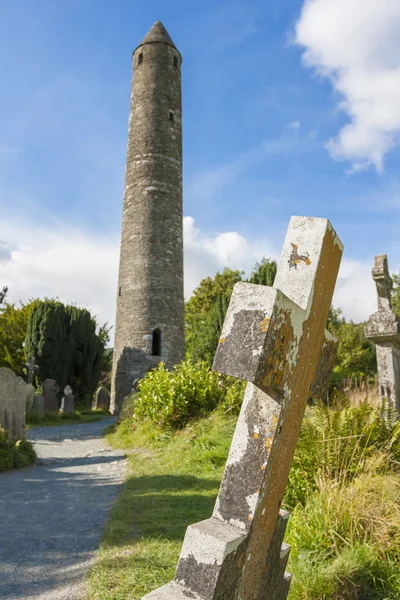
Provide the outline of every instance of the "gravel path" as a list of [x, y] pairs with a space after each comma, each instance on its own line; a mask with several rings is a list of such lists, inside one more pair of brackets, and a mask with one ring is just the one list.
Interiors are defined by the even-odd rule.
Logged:
[[102, 431], [114, 421], [110, 418], [99, 422], [55, 427], [33, 428], [28, 437], [34, 444], [39, 460], [36, 466], [18, 471], [0, 474], [0, 598], [7, 600], [77, 600], [83, 597], [83, 576], [93, 562], [101, 533], [110, 506], [116, 498], [125, 473], [126, 461], [122, 452], [111, 450], [102, 439]]

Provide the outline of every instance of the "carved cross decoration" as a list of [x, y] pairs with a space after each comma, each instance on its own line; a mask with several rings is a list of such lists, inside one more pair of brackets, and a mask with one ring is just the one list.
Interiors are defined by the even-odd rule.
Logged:
[[307, 401], [318, 377], [317, 370], [328, 373], [332, 362], [331, 352], [335, 345], [333, 336], [325, 336], [325, 328], [342, 254], [343, 246], [328, 220], [292, 216], [273, 288], [239, 282], [235, 285], [213, 367], [217, 371], [249, 381], [233, 439], [224, 475], [212, 517], [188, 527], [184, 541], [174, 581], [145, 596], [147, 600], [285, 600], [289, 589], [290, 577], [285, 571], [289, 548], [282, 543], [288, 514], [280, 510]]
[[33, 377], [35, 372], [39, 367], [35, 364], [35, 360], [34, 357], [30, 357], [27, 363], [25, 363], [28, 369], [28, 379], [27, 383], [32, 385]]

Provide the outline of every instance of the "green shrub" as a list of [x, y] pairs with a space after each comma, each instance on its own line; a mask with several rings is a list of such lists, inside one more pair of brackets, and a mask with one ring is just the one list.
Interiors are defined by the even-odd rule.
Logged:
[[194, 363], [189, 360], [178, 364], [173, 371], [168, 371], [163, 363], [150, 372], [146, 376], [140, 383], [138, 396], [135, 402], [135, 416], [148, 418], [152, 421], [162, 426], [171, 426], [177, 428], [183, 427], [191, 418], [203, 416], [211, 412], [220, 402], [225, 392], [224, 387], [219, 385], [219, 375], [211, 371], [205, 362]]
[[340, 487], [333, 482], [321, 488], [310, 497], [305, 507], [298, 504], [289, 521], [286, 539], [292, 547], [289, 569], [293, 574], [293, 583], [290, 598], [294, 600], [349, 600], [353, 598], [385, 600], [398, 598], [400, 591], [400, 499], [398, 492], [399, 480], [397, 475], [379, 475], [372, 471], [363, 474], [350, 484]]
[[34, 464], [36, 460], [36, 454], [31, 443], [24, 440], [14, 441], [10, 440], [6, 431], [0, 427], [0, 472], [2, 472], [14, 469], [21, 468]]
[[370, 458], [379, 451], [385, 451], [394, 468], [400, 457], [400, 424], [388, 421], [382, 417], [380, 410], [367, 405], [356, 407], [347, 406], [330, 408], [321, 403], [309, 409], [304, 419], [292, 466], [285, 497], [285, 505], [292, 510], [298, 503], [305, 504], [309, 495], [317, 489], [318, 483], [331, 481], [340, 486], [352, 481], [365, 470]]
[[239, 409], [243, 395], [243, 383], [220, 375], [210, 370], [209, 366], [204, 362], [194, 362], [187, 360], [178, 365], [171, 371], [166, 369], [163, 363], [146, 375], [139, 385], [139, 392], [135, 398], [134, 409], [134, 415], [138, 418], [148, 418], [154, 423], [165, 427], [182, 428], [191, 419], [205, 416], [213, 411], [218, 405], [234, 412]]

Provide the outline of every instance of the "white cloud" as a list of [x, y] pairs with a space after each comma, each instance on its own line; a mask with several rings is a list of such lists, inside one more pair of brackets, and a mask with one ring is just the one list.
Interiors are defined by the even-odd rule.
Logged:
[[289, 128], [293, 129], [294, 130], [298, 130], [300, 127], [300, 122], [298, 121], [294, 121], [289, 124]]
[[[87, 307], [98, 319], [98, 323], [114, 324], [119, 248], [119, 235], [95, 235], [75, 229], [59, 222], [43, 225], [4, 218], [0, 238], [0, 288], [5, 285], [9, 287], [8, 299], [12, 302], [26, 301], [31, 298], [58, 297], [61, 301]], [[225, 267], [250, 272], [255, 263], [265, 256], [279, 259], [279, 251], [271, 245], [267, 238], [247, 239], [235, 231], [212, 234], [206, 234], [196, 227], [193, 217], [184, 217], [185, 277], [185, 297], [189, 297], [202, 278], [213, 275]], [[345, 316], [356, 321], [365, 320], [376, 308], [376, 292], [371, 276], [372, 257], [368, 262], [344, 259], [340, 273], [334, 300], [335, 306], [343, 308]]]
[[320, 76], [329, 78], [335, 90], [342, 98], [339, 107], [349, 115], [350, 122], [341, 129], [336, 137], [328, 142], [328, 148], [333, 158], [348, 160], [353, 163], [353, 173], [373, 165], [381, 173], [385, 156], [399, 140], [400, 126], [400, 0], [306, 0], [295, 28], [294, 36], [295, 42], [305, 48], [303, 55], [304, 64], [315, 69]]

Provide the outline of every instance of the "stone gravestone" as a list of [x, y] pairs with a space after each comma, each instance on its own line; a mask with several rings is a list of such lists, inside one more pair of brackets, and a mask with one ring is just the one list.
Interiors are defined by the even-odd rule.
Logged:
[[14, 440], [23, 439], [25, 435], [25, 422], [27, 397], [30, 392], [29, 386], [24, 382], [22, 378], [16, 376], [12, 370], [7, 368], [0, 368], [0, 426], [9, 432], [10, 439]]
[[44, 412], [58, 412], [60, 405], [57, 395], [59, 388], [56, 382], [50, 379], [46, 379], [43, 383], [42, 387], [43, 391], [44, 405]]
[[35, 390], [34, 386], [28, 383], [26, 389], [26, 413], [32, 412], [32, 408], [34, 400], [35, 394]]
[[36, 394], [34, 398], [31, 410], [31, 412], [40, 417], [42, 417], [44, 413], [44, 398], [42, 394]]
[[235, 284], [214, 363], [214, 369], [249, 381], [212, 518], [188, 527], [183, 544], [174, 580], [144, 597], [149, 600], [286, 600], [291, 578], [285, 571], [290, 548], [282, 543], [289, 514], [280, 510], [307, 401], [317, 377], [317, 371], [327, 372], [325, 361], [331, 364], [329, 350], [333, 345], [332, 336], [325, 337], [325, 329], [343, 248], [328, 220], [292, 216], [273, 288], [243, 283]]
[[95, 396], [94, 409], [106, 410], [107, 411], [109, 410], [110, 402], [110, 395], [107, 389], [103, 387], [100, 387], [97, 391]]
[[63, 414], [68, 414], [73, 412], [74, 410], [74, 401], [75, 399], [70, 386], [66, 386], [64, 389], [64, 397], [62, 398], [61, 405], [61, 410]]
[[378, 311], [371, 315], [365, 330], [366, 337], [376, 345], [377, 360], [380, 396], [382, 401], [386, 402], [387, 411], [393, 412], [395, 408], [400, 414], [400, 323], [396, 315], [392, 310], [391, 301], [392, 280], [389, 274], [387, 255], [377, 255], [375, 259], [372, 275], [376, 284], [378, 299]]

